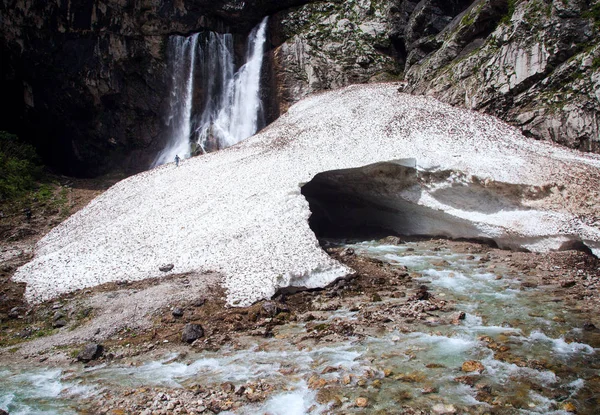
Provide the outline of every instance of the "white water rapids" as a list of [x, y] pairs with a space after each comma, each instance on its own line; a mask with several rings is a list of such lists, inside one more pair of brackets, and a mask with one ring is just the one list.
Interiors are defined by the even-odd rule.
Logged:
[[[260, 94], [260, 81], [267, 30], [267, 17], [249, 34], [245, 63], [236, 71], [233, 34], [209, 32], [196, 34], [189, 37], [173, 36], [168, 46], [173, 76], [171, 94], [170, 114], [168, 118], [171, 134], [166, 147], [159, 155], [153, 167], [174, 161], [176, 155], [182, 158], [189, 158], [194, 152], [193, 142], [203, 152], [221, 149], [235, 144], [253, 135], [260, 127], [263, 122]], [[202, 110], [196, 114], [194, 110], [194, 92], [197, 87], [203, 92]], [[195, 81], [201, 84], [195, 86]]]
[[[598, 350], [592, 334], [581, 331], [583, 316], [554, 301], [552, 291], [523, 287], [521, 279], [527, 272], [508, 267], [504, 262], [497, 263], [492, 272], [480, 254], [458, 253], [447, 247], [417, 243], [392, 245], [376, 240], [345, 245], [360, 254], [401, 267], [414, 274], [416, 284], [428, 284], [436, 296], [443, 298], [465, 314], [465, 319], [455, 324], [441, 324], [436, 318], [417, 324], [412, 331], [401, 330], [405, 322], [391, 323], [384, 328], [373, 327], [366, 335], [316, 341], [308, 337], [316, 325], [327, 325], [343, 320], [360, 328], [360, 321], [376, 304], [363, 303], [363, 312], [342, 308], [329, 314], [315, 311], [312, 326], [300, 319], [274, 329], [274, 337], [241, 338], [217, 351], [190, 352], [179, 355], [167, 353], [155, 360], [132, 358], [88, 368], [72, 365], [63, 369], [27, 368], [27, 362], [18, 361], [13, 367], [0, 368], [0, 408], [15, 414], [41, 414], [56, 415], [85, 413], [86, 405], [93, 401], [101, 401], [105, 391], [162, 387], [193, 390], [196, 385], [219, 391], [224, 382], [232, 382], [236, 388], [262, 379], [274, 388], [264, 402], [250, 402], [220, 415], [248, 415], [268, 413], [274, 415], [305, 415], [384, 413], [419, 413], [537, 415], [545, 414], [568, 415], [563, 402], [575, 402], [580, 414], [591, 413], [597, 391]], [[465, 374], [461, 369], [462, 362], [478, 359], [484, 366], [483, 372]], [[406, 298], [383, 295], [383, 304], [390, 306], [405, 304]], [[319, 399], [328, 389], [339, 397], [338, 407]], [[309, 388], [312, 377], [324, 378], [328, 385], [321, 391]], [[491, 340], [510, 348], [504, 357], [488, 346]], [[354, 404], [359, 396], [369, 397], [369, 408], [361, 408]], [[409, 412], [409, 408], [424, 412]]]

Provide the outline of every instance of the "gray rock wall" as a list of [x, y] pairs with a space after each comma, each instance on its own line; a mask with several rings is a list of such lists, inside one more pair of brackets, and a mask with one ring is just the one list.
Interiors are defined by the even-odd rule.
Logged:
[[600, 11], [600, 3], [574, 0], [564, 1], [531, 0], [516, 2], [514, 9], [508, 10], [506, 1], [490, 0], [477, 0], [465, 11], [457, 16], [439, 33], [432, 38], [437, 47], [428, 54], [418, 47], [410, 49], [409, 56], [420, 55], [420, 59], [408, 59], [405, 76], [408, 83], [407, 91], [418, 94], [432, 95], [446, 102], [493, 114], [521, 128], [525, 134], [585, 151], [600, 152], [600, 118], [600, 55], [598, 25], [589, 9]]
[[407, 83], [405, 92], [430, 95], [446, 102], [495, 115], [521, 128], [525, 134], [585, 151], [600, 152], [600, 70], [600, 2], [596, 0], [396, 0], [387, 1], [353, 0], [344, 2], [332, 1], [307, 5], [281, 16], [281, 27], [286, 39], [276, 51], [280, 102], [283, 109], [309, 93], [335, 88], [348, 84], [381, 80], [404, 79]]
[[351, 84], [398, 79], [398, 66], [394, 56], [394, 49], [389, 36], [388, 2], [381, 0], [348, 0], [311, 3], [299, 8], [281, 13], [275, 17], [278, 35], [284, 40], [274, 51], [275, 70], [277, 74], [279, 103], [282, 111], [298, 100], [314, 92], [335, 89]]

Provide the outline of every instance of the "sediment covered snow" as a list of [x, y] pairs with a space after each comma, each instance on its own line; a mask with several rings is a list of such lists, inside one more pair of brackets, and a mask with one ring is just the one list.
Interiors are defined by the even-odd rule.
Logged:
[[165, 263], [175, 264], [174, 272], [212, 270], [221, 272], [231, 305], [245, 305], [274, 294], [278, 287], [293, 285], [311, 287], [322, 286], [351, 271], [323, 253], [308, 224], [309, 206], [299, 189], [319, 172], [359, 167], [378, 162], [414, 157], [420, 169], [460, 171], [467, 177], [476, 176], [484, 181], [541, 186], [551, 189], [546, 197], [531, 201], [527, 211], [504, 209], [489, 212], [442, 202], [425, 188], [406, 197], [410, 202], [471, 221], [482, 235], [498, 239], [522, 239], [537, 251], [555, 248], [554, 244], [569, 238], [581, 239], [594, 249], [600, 248], [599, 223], [585, 217], [596, 196], [593, 192], [600, 176], [600, 157], [575, 152], [526, 138], [514, 129], [492, 117], [451, 107], [431, 99], [398, 93], [395, 84], [358, 86], [311, 97], [293, 106], [287, 114], [261, 133], [232, 148], [182, 162], [178, 168], [172, 163], [123, 180], [52, 231], [38, 243], [34, 260], [19, 269], [13, 279], [27, 283], [26, 297], [33, 302], [49, 299], [59, 294], [116, 280], [137, 280], [164, 275], [158, 268]]

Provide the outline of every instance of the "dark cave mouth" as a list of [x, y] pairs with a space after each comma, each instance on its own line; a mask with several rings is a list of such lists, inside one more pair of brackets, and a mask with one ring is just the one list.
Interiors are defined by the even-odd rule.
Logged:
[[481, 230], [489, 227], [485, 222], [479, 223], [452, 215], [440, 209], [435, 209], [412, 202], [418, 200], [424, 191], [445, 205], [479, 214], [490, 214], [505, 210], [528, 210], [519, 203], [531, 189], [503, 183], [483, 186], [480, 181], [434, 190], [428, 189], [428, 184], [446, 181], [449, 175], [447, 171], [431, 173], [417, 171], [415, 159], [405, 159], [379, 163], [357, 168], [327, 171], [317, 174], [312, 180], [301, 187], [301, 193], [308, 201], [311, 214], [308, 222], [311, 229], [322, 244], [329, 240], [361, 241], [382, 239], [389, 236], [397, 236], [404, 242], [428, 239], [450, 239], [481, 243], [494, 247], [516, 251], [528, 251], [539, 244], [553, 246], [548, 250], [578, 250], [593, 255], [592, 250], [576, 235], [556, 235], [524, 236], [516, 234], [509, 228], [497, 227], [491, 231]]

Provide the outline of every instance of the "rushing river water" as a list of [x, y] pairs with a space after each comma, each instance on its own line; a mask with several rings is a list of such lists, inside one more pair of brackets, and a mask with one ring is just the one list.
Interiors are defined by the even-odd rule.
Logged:
[[[350, 245], [357, 253], [383, 260], [398, 266], [404, 266], [439, 298], [456, 304], [456, 310], [465, 312], [465, 318], [457, 324], [436, 324], [436, 317], [417, 325], [417, 331], [380, 330], [369, 336], [322, 343], [292, 342], [306, 332], [306, 323], [296, 322], [277, 328], [275, 339], [248, 338], [248, 347], [242, 350], [226, 347], [219, 351], [185, 356], [168, 355], [158, 361], [138, 362], [136, 366], [105, 365], [86, 369], [45, 370], [20, 368], [0, 368], [0, 407], [12, 414], [76, 414], [87, 400], [107, 390], [148, 386], [187, 387], [195, 384], [216, 385], [231, 381], [235, 386], [261, 379], [275, 386], [276, 391], [266, 402], [241, 408], [234, 413], [280, 415], [335, 413], [402, 413], [402, 406], [439, 413], [564, 414], [576, 407], [579, 413], [597, 413], [596, 400], [599, 390], [597, 337], [580, 329], [583, 323], [578, 316], [541, 289], [523, 289], [517, 275], [499, 266], [492, 273], [481, 267], [480, 257], [455, 253], [448, 250], [434, 251], [419, 244], [388, 245], [377, 242], [364, 242]], [[336, 408], [329, 407], [309, 385], [315, 376], [337, 386], [332, 391], [339, 397]], [[328, 319], [356, 320], [359, 312], [340, 309], [330, 314]], [[461, 372], [461, 365], [467, 361], [479, 361], [485, 369], [477, 374]], [[355, 406], [358, 396], [368, 398], [368, 409]], [[405, 299], [385, 298], [385, 304], [403, 303]]]

